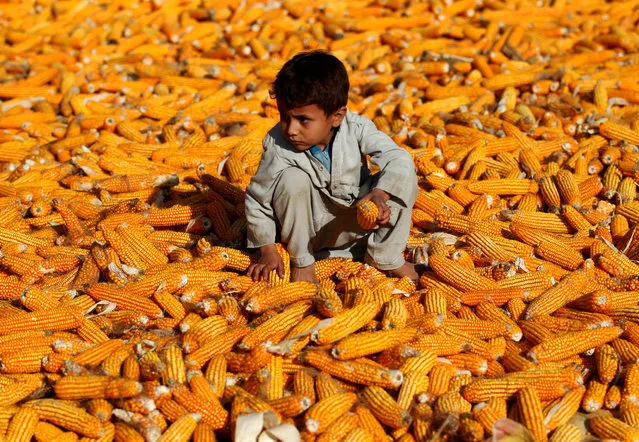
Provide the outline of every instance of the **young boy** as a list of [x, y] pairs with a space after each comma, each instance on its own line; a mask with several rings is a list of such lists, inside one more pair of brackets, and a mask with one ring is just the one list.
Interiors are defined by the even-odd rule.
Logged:
[[[397, 145], [368, 119], [350, 112], [346, 109], [349, 87], [348, 74], [343, 64], [335, 57], [323, 51], [299, 53], [283, 65], [274, 82], [272, 94], [276, 97], [281, 122], [270, 130], [263, 141], [264, 152], [257, 171], [246, 190], [246, 214], [248, 226], [248, 247], [260, 249], [260, 259], [248, 268], [247, 275], [256, 280], [268, 279], [269, 272], [274, 269], [283, 277], [283, 262], [275, 247], [277, 240], [286, 245], [290, 258], [292, 280], [316, 281], [314, 267], [315, 259], [340, 256], [358, 259], [365, 258], [365, 262], [398, 277], [407, 276], [414, 280], [419, 279], [414, 267], [403, 258], [411, 224], [412, 208], [417, 196], [417, 180], [413, 162], [409, 154]], [[364, 200], [372, 200], [380, 210], [375, 230], [365, 230], [357, 225], [355, 204]], [[381, 171], [371, 176], [366, 160], [366, 154]]]

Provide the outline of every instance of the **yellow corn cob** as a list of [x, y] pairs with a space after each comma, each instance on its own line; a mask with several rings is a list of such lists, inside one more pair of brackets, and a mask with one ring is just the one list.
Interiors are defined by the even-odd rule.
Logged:
[[558, 442], [562, 441], [571, 442], [577, 442], [583, 439], [582, 431], [575, 425], [570, 423], [566, 423], [555, 430], [552, 435], [550, 439], [551, 442]]
[[614, 349], [609, 344], [605, 344], [595, 349], [595, 359], [599, 380], [603, 383], [608, 383], [612, 381], [616, 375], [619, 367], [619, 363], [618, 356]]
[[269, 400], [282, 398], [284, 392], [284, 385], [283, 362], [282, 356], [276, 355], [271, 355], [265, 368], [264, 373], [267, 377], [264, 387], [266, 391], [265, 397]]
[[534, 389], [527, 387], [520, 390], [517, 395], [517, 403], [520, 422], [531, 431], [536, 440], [543, 441], [548, 441], [543, 419], [541, 403]]
[[382, 329], [386, 330], [401, 329], [405, 327], [409, 314], [408, 310], [400, 298], [391, 298], [384, 306], [384, 314], [381, 323]]
[[509, 325], [489, 320], [481, 320], [476, 318], [466, 319], [460, 319], [450, 318], [443, 321], [443, 325], [442, 329], [445, 333], [452, 330], [464, 333], [468, 335], [482, 339], [489, 339], [498, 336], [508, 335], [509, 332], [506, 326]]
[[351, 335], [339, 341], [331, 350], [332, 356], [340, 360], [345, 360], [352, 359], [377, 353], [396, 344], [410, 341], [416, 335], [417, 329], [402, 329], [398, 330], [393, 330], [374, 332], [365, 332]]
[[217, 440], [215, 431], [207, 422], [200, 421], [197, 425], [192, 435], [193, 442], [214, 442]]
[[190, 439], [202, 417], [199, 413], [189, 413], [181, 416], [164, 431], [158, 440], [158, 442], [186, 442]]
[[199, 369], [210, 359], [215, 355], [224, 353], [230, 351], [236, 343], [242, 339], [250, 330], [248, 327], [237, 327], [236, 328], [223, 332], [211, 339], [195, 351], [191, 352], [185, 359], [185, 364], [192, 368]]
[[290, 306], [283, 312], [270, 318], [249, 332], [237, 346], [244, 350], [250, 350], [260, 343], [269, 342], [276, 345], [289, 331], [292, 327], [300, 321], [308, 311], [311, 305], [309, 302], [301, 301]]
[[111, 339], [109, 340], [95, 345], [88, 349], [83, 351], [72, 358], [72, 362], [82, 365], [98, 365], [105, 360], [108, 356], [116, 351], [125, 344], [121, 339]]
[[326, 430], [318, 436], [317, 440], [320, 442], [327, 442], [340, 440], [348, 434], [352, 430], [358, 427], [359, 423], [358, 416], [351, 412], [349, 412], [342, 415], [326, 428]]
[[28, 442], [32, 437], [34, 435], [39, 418], [37, 411], [33, 409], [24, 407], [17, 411], [11, 420], [6, 436], [9, 440], [13, 441]]
[[556, 185], [559, 193], [564, 204], [574, 206], [578, 209], [581, 204], [581, 194], [577, 183], [574, 174], [565, 169], [561, 169], [555, 176]]
[[8, 334], [25, 331], [34, 330], [49, 330], [53, 331], [60, 330], [69, 330], [80, 326], [82, 319], [82, 309], [79, 308], [59, 307], [51, 310], [41, 310], [14, 316], [7, 316], [0, 318], [0, 334]]
[[582, 270], [578, 270], [565, 277], [557, 284], [545, 291], [531, 302], [526, 309], [524, 317], [528, 319], [545, 314], [550, 314], [578, 297], [584, 287], [585, 288], [588, 281], [588, 274]]
[[485, 401], [491, 398], [509, 398], [516, 394], [516, 392], [523, 388], [530, 387], [534, 388], [541, 400], [554, 399], [565, 395], [565, 387], [553, 381], [524, 379], [505, 379], [485, 379], [475, 380], [462, 388], [462, 396], [471, 403], [476, 403]]
[[118, 287], [100, 283], [93, 285], [87, 289], [87, 294], [97, 301], [104, 301], [115, 302], [120, 310], [129, 309], [154, 317], [162, 317], [162, 309], [152, 300], [133, 295], [129, 293], [125, 293]]
[[360, 384], [367, 385], [375, 385], [387, 388], [395, 388], [402, 384], [403, 378], [401, 372], [394, 370], [390, 370], [364, 362], [360, 359], [349, 361], [337, 361], [325, 352], [319, 351], [307, 351], [300, 357], [310, 365], [320, 370], [339, 378]]
[[621, 440], [635, 440], [639, 438], [639, 429], [633, 427], [612, 416], [596, 416], [588, 420], [589, 426], [596, 435], [602, 438]]
[[357, 205], [357, 213], [356, 215], [359, 226], [366, 230], [373, 229], [377, 224], [378, 213], [378, 209], [375, 203], [371, 201], [364, 201]]
[[416, 396], [427, 391], [429, 386], [429, 380], [426, 374], [416, 371], [412, 371], [410, 372], [405, 372], [404, 381], [401, 387], [397, 399], [397, 405], [402, 409], [408, 411], [413, 407]]
[[328, 397], [336, 394], [346, 392], [341, 387], [337, 380], [330, 375], [322, 372], [318, 374], [315, 378], [315, 388], [317, 395], [317, 400], [320, 401]]
[[44, 421], [39, 421], [37, 424], [33, 435], [36, 439], [36, 441], [47, 440], [51, 440], [58, 436], [59, 436], [65, 432], [54, 425]]
[[512, 180], [501, 179], [497, 180], [479, 181], [468, 184], [468, 188], [471, 192], [481, 194], [506, 195], [522, 195], [530, 192], [535, 193], [539, 190], [536, 182], [531, 180]]
[[144, 437], [131, 426], [123, 422], [117, 422], [114, 424], [115, 430], [115, 440], [129, 440], [132, 442], [144, 442]]
[[109, 398], [130, 397], [140, 393], [142, 390], [142, 385], [136, 381], [117, 377], [99, 376], [73, 376], [60, 379], [54, 386], [54, 392], [59, 399], [75, 400], [96, 398]]
[[276, 399], [268, 400], [268, 404], [280, 415], [285, 418], [299, 415], [308, 409], [312, 404], [310, 398], [297, 394], [287, 396]]
[[129, 379], [137, 381], [140, 380], [140, 367], [139, 363], [137, 359], [134, 355], [129, 355], [124, 361], [121, 368], [123, 377]]
[[408, 427], [412, 421], [410, 414], [399, 406], [395, 400], [385, 390], [380, 387], [372, 386], [368, 386], [363, 389], [361, 394], [364, 401], [367, 403], [373, 414], [381, 423], [391, 428], [395, 429]]
[[269, 308], [276, 306], [283, 306], [291, 303], [295, 301], [299, 301], [312, 298], [317, 292], [317, 288], [315, 284], [305, 281], [289, 282], [284, 285], [270, 288], [262, 292], [249, 297], [245, 295], [244, 301], [246, 310], [256, 314], [262, 313]]
[[321, 288], [313, 300], [315, 306], [320, 314], [325, 317], [333, 317], [343, 309], [342, 300], [334, 289], [330, 288]]
[[183, 323], [180, 328], [183, 333], [182, 346], [184, 351], [187, 353], [191, 352], [209, 339], [228, 329], [228, 324], [225, 318], [220, 315], [213, 315], [203, 319], [198, 316], [199, 321], [193, 324]]
[[315, 403], [316, 399], [316, 395], [314, 385], [314, 380], [312, 376], [305, 370], [300, 370], [295, 373], [293, 377], [293, 390], [295, 394], [305, 397], [309, 398], [311, 404]]
[[620, 387], [617, 385], [613, 385], [609, 387], [604, 398], [604, 407], [607, 409], [612, 410], [616, 409], [619, 405], [622, 399], [622, 393]]
[[102, 436], [106, 431], [101, 421], [96, 417], [92, 416], [81, 408], [64, 401], [55, 399], [38, 399], [26, 403], [24, 407], [35, 409], [41, 419], [68, 430], [84, 436], [97, 438]]
[[632, 426], [636, 427], [639, 423], [639, 406], [633, 401], [622, 399], [620, 406], [620, 418], [626, 423]]
[[[522, 230], [522, 235], [528, 232], [522, 229], [524, 228], [541, 230], [540, 235], [546, 233], [555, 233], [562, 234], [572, 232], [572, 228], [568, 222], [565, 219], [558, 215], [553, 213], [537, 212], [517, 210], [513, 213], [512, 218], [513, 224], [517, 228]], [[537, 241], [531, 244], [525, 237], [520, 238], [528, 244], [535, 245]], [[512, 229], [510, 230], [517, 235], [516, 231]]]
[[353, 393], [349, 392], [345, 392], [329, 396], [313, 404], [306, 412], [304, 417], [306, 429], [313, 434], [323, 432], [335, 421], [342, 415], [350, 410], [357, 400], [357, 396]]
[[173, 318], [179, 321], [186, 315], [186, 311], [184, 305], [173, 295], [163, 290], [158, 290], [153, 296], [153, 300], [169, 314]]
[[231, 296], [224, 296], [218, 300], [217, 306], [217, 310], [218, 314], [225, 318], [229, 325], [237, 326], [238, 325], [243, 325], [246, 321], [245, 317], [241, 314], [240, 307], [236, 299]]
[[447, 258], [436, 255], [429, 258], [429, 265], [443, 281], [462, 291], [473, 290], [484, 290], [496, 287], [496, 283], [477, 274], [473, 271], [465, 268], [459, 264]]
[[595, 329], [579, 331], [565, 334], [545, 340], [531, 349], [528, 356], [534, 361], [538, 362], [547, 361], [556, 361], [582, 352], [590, 348], [595, 348], [606, 343], [611, 341], [619, 336], [624, 331], [618, 327], [603, 327]]
[[123, 345], [114, 351], [110, 354], [102, 361], [101, 366], [105, 374], [113, 376], [119, 376], [123, 370], [123, 365], [125, 361], [128, 358], [133, 355], [133, 349], [131, 345]]
[[636, 385], [636, 382], [639, 377], [639, 364], [635, 363], [629, 365], [626, 369], [625, 379], [623, 392], [624, 398], [628, 399], [632, 401], [636, 401], [639, 396], [639, 390]]
[[456, 372], [456, 368], [449, 364], [445, 363], [439, 363], [433, 367], [429, 374], [428, 393], [435, 396], [439, 396], [449, 391], [450, 382]]
[[343, 310], [332, 318], [328, 319], [328, 325], [316, 331], [311, 334], [311, 340], [320, 345], [332, 343], [337, 341], [360, 329], [374, 318], [380, 310], [380, 306], [374, 302], [371, 302], [359, 305], [352, 308]]
[[182, 384], [186, 383], [186, 374], [185, 365], [181, 349], [176, 345], [170, 345], [165, 348], [162, 354], [164, 365], [163, 379], [166, 383], [170, 381], [176, 382]]
[[115, 228], [116, 233], [137, 253], [147, 266], [167, 264], [168, 258], [156, 248], [150, 240], [139, 232], [131, 228], [125, 223]]
[[451, 355], [446, 357], [447, 360], [450, 361], [453, 366], [457, 367], [462, 370], [468, 370], [472, 374], [476, 376], [480, 376], [485, 374], [488, 368], [488, 363], [486, 359], [478, 355], [469, 353], [461, 353], [463, 354]]
[[185, 386], [181, 384], [176, 384], [172, 390], [175, 401], [192, 413], [197, 413], [201, 414], [201, 418], [215, 429], [219, 429], [223, 427], [228, 418], [228, 412], [225, 410], [217, 399], [213, 401], [204, 399], [193, 393]]

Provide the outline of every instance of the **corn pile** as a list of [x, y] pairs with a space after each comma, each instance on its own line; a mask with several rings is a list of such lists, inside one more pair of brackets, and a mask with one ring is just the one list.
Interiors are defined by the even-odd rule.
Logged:
[[[532, 440], [579, 441], [589, 433], [604, 439], [639, 440], [639, 202], [636, 191], [639, 168], [639, 36], [633, 28], [639, 12], [638, 1], [358, 0], [339, 2], [201, 0], [122, 2], [23, 0], [0, 5], [0, 438], [9, 441], [171, 441], [254, 440], [381, 441], [483, 441], [510, 420], [521, 423]], [[319, 285], [276, 277], [256, 284], [243, 274], [253, 258], [241, 245], [247, 224], [243, 213], [244, 189], [260, 160], [262, 138], [279, 117], [267, 90], [282, 63], [300, 50], [326, 48], [346, 63], [353, 86], [348, 108], [367, 116], [413, 155], [421, 184], [405, 257], [426, 265], [417, 287], [408, 279], [394, 279], [361, 263], [336, 259], [316, 263]]]

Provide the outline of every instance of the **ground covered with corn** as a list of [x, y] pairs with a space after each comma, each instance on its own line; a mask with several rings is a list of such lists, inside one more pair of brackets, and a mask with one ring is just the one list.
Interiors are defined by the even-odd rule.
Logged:
[[[432, 0], [276, 1], [186, 0], [124, 1], [0, 1], [0, 440], [15, 441], [297, 441], [479, 441], [513, 431], [520, 440], [580, 441], [587, 437], [628, 441], [639, 440], [639, 205], [636, 189], [639, 167], [638, 1], [560, 0]], [[319, 285], [276, 277], [255, 284], [243, 274], [253, 258], [241, 245], [246, 226], [243, 210], [244, 190], [261, 157], [261, 139], [279, 117], [267, 90], [282, 63], [300, 50], [326, 48], [346, 63], [352, 85], [349, 108], [366, 116], [412, 154], [421, 184], [405, 257], [426, 265], [417, 287], [407, 279], [394, 279], [361, 263], [335, 259], [316, 263]]]

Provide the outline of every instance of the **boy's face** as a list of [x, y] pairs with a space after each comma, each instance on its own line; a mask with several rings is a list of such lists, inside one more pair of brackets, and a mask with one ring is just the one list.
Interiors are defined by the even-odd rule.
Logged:
[[315, 104], [308, 105], [292, 108], [288, 108], [285, 104], [278, 100], [277, 103], [280, 114], [280, 122], [283, 133], [287, 139], [293, 144], [298, 151], [304, 151], [316, 145], [318, 145], [323, 148], [330, 142], [333, 134], [333, 129], [340, 125], [346, 113], [346, 107], [342, 107], [329, 116]]

